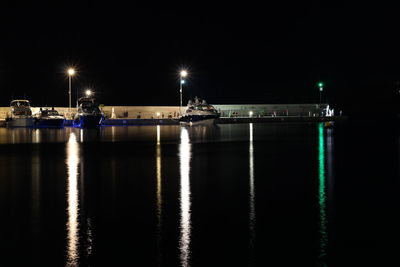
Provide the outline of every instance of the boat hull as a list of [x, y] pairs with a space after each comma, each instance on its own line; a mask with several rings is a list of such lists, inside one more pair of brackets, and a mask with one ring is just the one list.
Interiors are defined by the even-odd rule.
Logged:
[[74, 127], [83, 127], [87, 128], [92, 127], [96, 127], [100, 126], [104, 118], [103, 115], [98, 114], [100, 115], [79, 115], [74, 119], [73, 124]]
[[34, 118], [30, 117], [26, 117], [28, 118], [12, 118], [6, 121], [7, 128], [8, 127], [33, 127], [34, 125]]
[[181, 125], [207, 125], [214, 124], [216, 119], [218, 118], [218, 116], [212, 115], [189, 115], [185, 116], [182, 116], [179, 121]]

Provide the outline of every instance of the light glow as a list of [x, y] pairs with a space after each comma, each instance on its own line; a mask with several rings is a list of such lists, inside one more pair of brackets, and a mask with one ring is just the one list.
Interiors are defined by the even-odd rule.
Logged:
[[88, 88], [85, 92], [86, 96], [91, 96], [92, 95], [92, 91], [89, 89]]
[[182, 78], [186, 77], [188, 73], [187, 72], [186, 70], [181, 70], [180, 75]]
[[75, 71], [73, 68], [69, 68], [67, 71], [68, 75], [71, 76], [75, 75], [76, 72]]

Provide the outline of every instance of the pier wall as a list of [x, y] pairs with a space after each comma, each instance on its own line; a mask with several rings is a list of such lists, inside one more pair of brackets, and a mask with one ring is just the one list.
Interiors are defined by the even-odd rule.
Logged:
[[[219, 105], [217, 104], [213, 106], [221, 113], [221, 117], [258, 117], [293, 116], [310, 117], [321, 116], [323, 110], [327, 108], [327, 104], [259, 104], [249, 105], [245, 104], [241, 105]], [[100, 108], [102, 109], [106, 118], [125, 119], [151, 119], [174, 118], [178, 118], [180, 114], [180, 110], [179, 106], [105, 106]], [[66, 115], [67, 118], [71, 118], [76, 111], [76, 108], [71, 108], [70, 113], [67, 107], [54, 107], [60, 113]], [[5, 119], [10, 111], [10, 107], [0, 107], [0, 119]], [[32, 107], [32, 112], [35, 113], [39, 110], [39, 107]]]

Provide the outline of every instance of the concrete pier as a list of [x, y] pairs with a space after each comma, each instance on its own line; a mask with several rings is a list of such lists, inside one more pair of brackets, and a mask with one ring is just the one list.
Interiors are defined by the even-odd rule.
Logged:
[[[223, 105], [215, 104], [214, 107], [221, 113], [221, 117], [267, 117], [278, 116], [276, 117], [286, 116], [309, 117], [322, 116], [328, 105], [329, 104], [247, 104]], [[100, 106], [107, 119], [152, 119], [179, 118], [180, 114], [180, 106]], [[72, 118], [76, 112], [76, 108], [71, 108], [71, 110], [66, 107], [54, 107], [59, 113], [64, 115], [68, 118]], [[10, 107], [0, 107], [0, 119], [5, 119], [10, 111]], [[32, 107], [32, 112], [37, 113], [40, 107]], [[336, 110], [334, 115], [339, 115], [340, 110]]]
[[[243, 105], [213, 105], [221, 113], [221, 117], [216, 123], [220, 123], [279, 122], [307, 122], [330, 121], [341, 121], [346, 117], [338, 116], [325, 117], [325, 112], [329, 104], [265, 104], [249, 105], [245, 104]], [[179, 124], [178, 119], [180, 115], [180, 106], [102, 106], [101, 108], [105, 115], [104, 125], [170, 125]], [[66, 126], [72, 125], [72, 119], [76, 111], [76, 108], [55, 107], [56, 110], [67, 118]], [[0, 107], [0, 126], [5, 126], [5, 118], [10, 115], [10, 107]], [[40, 107], [32, 107], [32, 113], [37, 113]], [[339, 111], [335, 111], [337, 116]]]

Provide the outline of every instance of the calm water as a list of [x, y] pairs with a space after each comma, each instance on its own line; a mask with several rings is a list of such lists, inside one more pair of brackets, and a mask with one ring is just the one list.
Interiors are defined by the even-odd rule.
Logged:
[[399, 226], [399, 136], [397, 128], [385, 125], [342, 126], [324, 130], [321, 124], [278, 124], [230, 124], [207, 127], [151, 126], [105, 127], [98, 129], [0, 129], [0, 266], [349, 266], [362, 266], [366, 263], [380, 265], [397, 261]]

